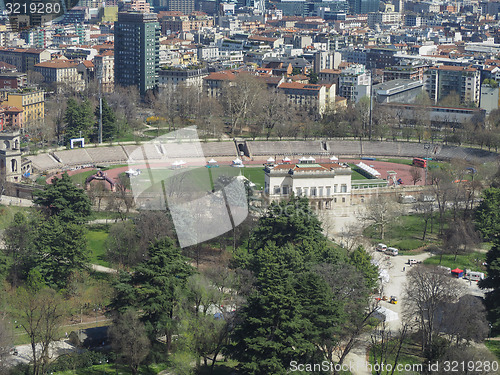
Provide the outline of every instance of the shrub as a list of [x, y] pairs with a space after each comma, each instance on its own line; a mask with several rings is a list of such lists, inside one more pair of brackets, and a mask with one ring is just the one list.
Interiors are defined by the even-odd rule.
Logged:
[[50, 372], [54, 372], [65, 371], [74, 369], [79, 368], [85, 368], [102, 363], [106, 362], [108, 358], [105, 354], [93, 351], [85, 351], [81, 353], [72, 353], [60, 356], [55, 361], [50, 364]]

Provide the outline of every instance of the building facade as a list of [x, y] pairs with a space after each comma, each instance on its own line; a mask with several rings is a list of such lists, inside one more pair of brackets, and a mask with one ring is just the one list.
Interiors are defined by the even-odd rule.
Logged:
[[66, 85], [77, 91], [82, 91], [85, 87], [85, 82], [82, 78], [77, 69], [78, 63], [71, 62], [64, 60], [53, 60], [40, 63], [35, 65], [35, 71], [42, 74], [45, 82], [50, 84], [52, 83], [57, 85], [58, 92], [62, 89], [61, 85]]
[[129, 86], [133, 85], [138, 87], [141, 94], [151, 89], [155, 89], [158, 84], [159, 58], [159, 45], [160, 29], [156, 14], [136, 12], [120, 12], [118, 15], [118, 20], [115, 24], [115, 84], [123, 86]]
[[478, 107], [480, 99], [480, 73], [476, 68], [457, 66], [444, 66], [430, 67], [424, 75], [425, 88], [431, 99], [436, 103], [451, 94], [456, 94], [460, 97], [460, 102], [465, 104], [472, 103]]
[[308, 197], [313, 206], [319, 209], [334, 209], [336, 205], [343, 204], [350, 204], [351, 184], [351, 168], [345, 165], [341, 165], [337, 163], [316, 163], [315, 158], [309, 157], [307, 158], [302, 158], [298, 164], [281, 164], [273, 166], [267, 166], [265, 170], [265, 194], [272, 200], [286, 199], [291, 195]]
[[26, 89], [15, 92], [9, 92], [7, 95], [7, 100], [1, 104], [14, 107], [22, 110], [23, 114], [23, 126], [27, 126], [41, 122], [44, 118], [44, 92], [40, 90], [29, 90]]
[[358, 102], [363, 96], [370, 96], [371, 80], [371, 76], [362, 65], [354, 65], [344, 70], [343, 70], [339, 77], [339, 95], [349, 100], [349, 101]]
[[180, 84], [183, 84], [187, 86], [192, 86], [201, 89], [203, 85], [203, 78], [208, 76], [208, 68], [200, 68], [192, 69], [188, 68], [184, 69], [177, 69], [171, 68], [169, 69], [161, 69], [159, 73], [159, 85], [161, 88], [174, 87]]

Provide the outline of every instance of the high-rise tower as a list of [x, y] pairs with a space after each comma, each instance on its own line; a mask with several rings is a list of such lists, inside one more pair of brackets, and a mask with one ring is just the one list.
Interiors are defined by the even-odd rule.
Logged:
[[129, 86], [134, 85], [138, 87], [141, 94], [143, 94], [148, 90], [156, 88], [158, 83], [159, 61], [159, 47], [160, 27], [157, 19], [157, 15], [153, 13], [129, 12], [120, 12], [118, 15], [118, 20], [115, 24], [115, 84], [123, 86]]

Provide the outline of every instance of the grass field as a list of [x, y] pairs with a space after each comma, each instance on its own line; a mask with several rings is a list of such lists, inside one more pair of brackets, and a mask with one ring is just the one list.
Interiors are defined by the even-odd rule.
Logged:
[[367, 180], [368, 178], [363, 175], [360, 171], [362, 170], [353, 164], [349, 164], [351, 168], [352, 172], [351, 176], [351, 180]]
[[496, 340], [486, 340], [485, 343], [486, 347], [496, 356], [499, 361], [500, 359], [500, 341]]
[[467, 255], [458, 255], [456, 261], [454, 255], [448, 255], [444, 254], [441, 259], [440, 255], [436, 255], [429, 258], [424, 261], [425, 264], [429, 264], [440, 265], [454, 269], [458, 267], [463, 270], [467, 269], [471, 269], [473, 271], [477, 271], [484, 272], [484, 268], [480, 265], [485, 261], [486, 254], [481, 252], [474, 252]]
[[373, 226], [367, 227], [364, 231], [365, 236], [372, 239], [373, 244], [380, 242], [384, 243], [388, 246], [399, 248], [401, 254], [405, 255], [405, 252], [425, 246], [438, 241], [437, 234], [438, 227], [437, 224], [437, 213], [434, 222], [433, 229], [431, 232], [431, 223], [429, 222], [425, 241], [422, 240], [424, 226], [422, 217], [418, 215], [401, 216], [387, 226], [385, 234], [384, 240], [380, 239], [379, 231]]
[[106, 251], [105, 250], [105, 242], [108, 236], [108, 232], [104, 230], [100, 229], [92, 229], [87, 232], [88, 246], [91, 251], [91, 256], [90, 263], [95, 264], [101, 265], [106, 267], [110, 267], [110, 263], [105, 260]]
[[35, 211], [33, 210], [35, 209], [26, 207], [10, 206], [0, 205], [0, 230], [2, 230], [8, 227], [11, 223], [13, 219], [16, 212], [23, 212], [27, 215], [29, 215], [29, 213]]

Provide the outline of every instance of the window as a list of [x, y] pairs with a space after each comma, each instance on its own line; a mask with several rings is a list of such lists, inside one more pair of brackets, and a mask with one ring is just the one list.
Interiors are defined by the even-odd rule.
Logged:
[[326, 196], [329, 197], [331, 196], [331, 188], [332, 187], [328, 186], [326, 188]]
[[303, 188], [304, 193], [304, 197], [305, 195], [307, 198], [308, 194], [308, 188], [306, 187]]
[[280, 186], [274, 186], [274, 194], [278, 194], [279, 195], [281, 191]]
[[342, 200], [343, 203], [345, 203], [345, 197], [343, 197]]
[[347, 185], [343, 184], [341, 186], [341, 191], [342, 193], [346, 193], [347, 191]]
[[301, 196], [302, 194], [302, 190], [299, 186], [298, 188], [297, 186], [296, 191], [297, 196]]
[[289, 194], [289, 190], [288, 185], [287, 187], [286, 185], [282, 187], [283, 196], [284, 195], [288, 195]]
[[337, 193], [337, 189], [338, 185], [336, 183], [334, 186], [334, 193]]
[[318, 189], [319, 193], [318, 191], [318, 196], [322, 197], [323, 195], [323, 187], [319, 187]]

